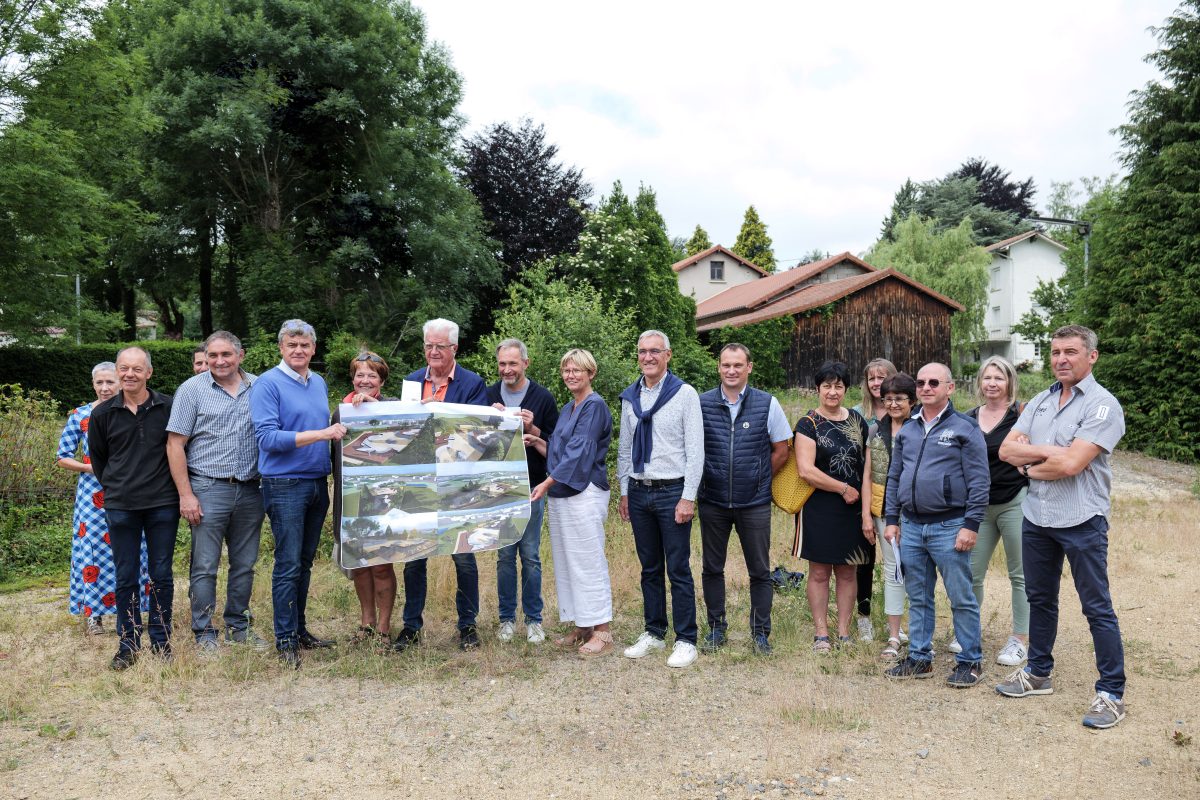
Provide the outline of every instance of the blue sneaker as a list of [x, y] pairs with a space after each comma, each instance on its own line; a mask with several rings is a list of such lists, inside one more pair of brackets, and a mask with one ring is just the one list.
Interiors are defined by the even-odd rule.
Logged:
[[768, 636], [764, 634], [757, 634], [753, 636], [752, 645], [752, 650], [755, 655], [764, 656], [769, 656], [773, 654], [773, 648], [768, 639]]
[[711, 654], [715, 653], [723, 646], [727, 643], [727, 639], [726, 632], [722, 629], [719, 628], [711, 630], [704, 638], [701, 643], [701, 650], [707, 654]]

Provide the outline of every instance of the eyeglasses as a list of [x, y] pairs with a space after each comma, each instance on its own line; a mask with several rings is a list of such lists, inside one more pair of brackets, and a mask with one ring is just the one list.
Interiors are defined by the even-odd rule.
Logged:
[[585, 374], [588, 372], [582, 369], [576, 368], [566, 368], [561, 370], [561, 375], [566, 376], [573, 376]]
[[424, 352], [434, 352], [432, 351], [442, 352], [453, 349], [457, 346], [453, 344], [438, 344], [424, 343]]
[[653, 348], [647, 349], [638, 349], [637, 352], [638, 357], [649, 356], [658, 356], [669, 351], [665, 349]]
[[381, 357], [372, 353], [361, 353], [353, 359], [356, 362], [365, 362], [384, 363], [384, 359]]
[[933, 379], [918, 379], [915, 381], [917, 388], [922, 388], [927, 385], [931, 388], [938, 388], [943, 381], [935, 378]]
[[911, 402], [908, 397], [884, 397], [882, 401], [884, 405], [893, 406], [897, 406]]

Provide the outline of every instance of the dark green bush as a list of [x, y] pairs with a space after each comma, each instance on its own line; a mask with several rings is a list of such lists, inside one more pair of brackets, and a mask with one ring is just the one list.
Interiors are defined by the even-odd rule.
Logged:
[[47, 499], [35, 504], [22, 506], [8, 505], [0, 506], [0, 584], [17, 578], [66, 573], [69, 567], [71, 551], [71, 519], [73, 498]]

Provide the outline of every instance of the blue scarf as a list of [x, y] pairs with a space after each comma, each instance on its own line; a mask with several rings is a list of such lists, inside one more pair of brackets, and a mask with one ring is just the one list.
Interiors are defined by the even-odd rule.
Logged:
[[621, 393], [620, 398], [629, 402], [635, 415], [639, 421], [634, 431], [632, 449], [633, 473], [641, 474], [645, 472], [645, 464], [650, 460], [652, 452], [652, 416], [676, 395], [675, 394], [686, 384], [668, 369], [662, 380], [658, 397], [653, 407], [647, 412], [642, 411], [640, 397], [641, 377]]

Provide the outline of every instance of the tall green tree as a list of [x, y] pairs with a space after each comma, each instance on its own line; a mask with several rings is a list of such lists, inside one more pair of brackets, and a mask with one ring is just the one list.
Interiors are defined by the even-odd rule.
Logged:
[[712, 247], [713, 245], [706, 231], [698, 224], [697, 224], [691, 238], [685, 243], [685, 250], [686, 256], [691, 256], [704, 251]]
[[776, 264], [772, 241], [767, 232], [767, 226], [762, 221], [753, 205], [747, 208], [737, 239], [733, 246], [732, 251], [768, 272], [774, 272]]
[[882, 225], [881, 237], [883, 241], [894, 241], [896, 224], [912, 215], [936, 221], [937, 231], [944, 231], [957, 227], [964, 219], [971, 218], [973, 235], [977, 244], [987, 246], [1030, 229], [1031, 224], [1022, 220], [1035, 212], [1031, 202], [1037, 190], [1031, 178], [1019, 182], [1010, 179], [1010, 172], [979, 158], [971, 158], [942, 178], [918, 183], [908, 178], [896, 193], [891, 210]]
[[1177, 11], [1156, 31], [1160, 47], [1146, 58], [1162, 75], [1134, 94], [1128, 122], [1120, 128], [1127, 176], [1124, 187], [1111, 210], [1097, 218], [1095, 232], [1106, 231], [1106, 257], [1092, 263], [1083, 295], [1085, 318], [1101, 337], [1097, 376], [1122, 402], [1128, 424], [1126, 442], [1156, 455], [1193, 461], [1200, 456], [1200, 417], [1183, 411], [1200, 390], [1200, 373], [1191, 367], [1200, 351], [1200, 217], [1200, 1], [1184, 0]]
[[952, 347], [960, 350], [983, 338], [987, 295], [988, 271], [992, 256], [974, 242], [970, 218], [965, 219], [955, 228], [938, 232], [936, 222], [930, 219], [923, 220], [914, 214], [899, 222], [894, 230], [895, 242], [879, 241], [864, 259], [869, 263], [880, 268], [894, 268], [963, 305], [965, 310], [954, 315], [951, 324]]

